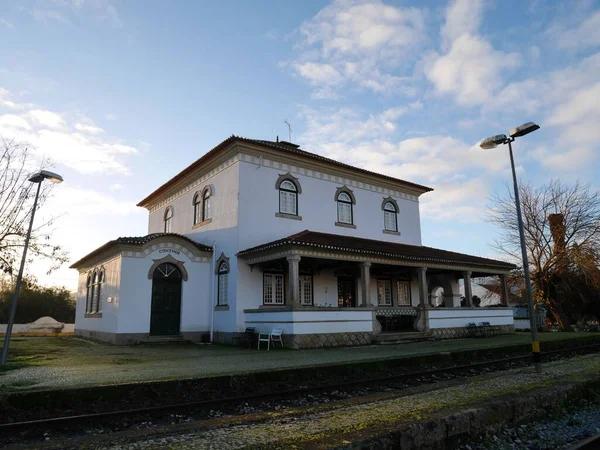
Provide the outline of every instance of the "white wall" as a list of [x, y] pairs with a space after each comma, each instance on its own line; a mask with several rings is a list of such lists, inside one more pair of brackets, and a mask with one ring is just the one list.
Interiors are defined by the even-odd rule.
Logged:
[[239, 200], [240, 250], [288, 236], [307, 229], [314, 231], [417, 245], [421, 244], [419, 213], [419, 205], [417, 201], [395, 198], [399, 206], [398, 225], [401, 236], [384, 234], [383, 213], [381, 206], [384, 198], [388, 195], [357, 187], [348, 186], [353, 192], [356, 198], [356, 204], [353, 208], [355, 229], [335, 226], [337, 219], [337, 207], [334, 198], [336, 189], [345, 183], [326, 180], [296, 173], [292, 173], [299, 181], [302, 191], [298, 198], [298, 214], [303, 220], [294, 220], [275, 216], [279, 211], [279, 193], [275, 186], [279, 175], [285, 174], [288, 170], [256, 165], [248, 162], [240, 162], [239, 167], [241, 188]]
[[441, 328], [453, 328], [466, 327], [470, 322], [474, 322], [478, 325], [484, 321], [488, 322], [492, 325], [513, 325], [513, 316], [512, 309], [508, 308], [437, 308], [428, 310], [429, 323], [430, 329]]
[[373, 314], [372, 310], [358, 309], [331, 311], [315, 309], [305, 311], [272, 311], [245, 313], [245, 327], [255, 327], [257, 332], [269, 332], [274, 328], [282, 328], [285, 334], [319, 334], [353, 332], [373, 332]]
[[[101, 285], [100, 296], [100, 304], [102, 315], [101, 317], [97, 316], [85, 317], [87, 287], [86, 287], [88, 271], [80, 272], [77, 295], [75, 326], [76, 330], [98, 331], [112, 333], [117, 333], [118, 312], [122, 262], [121, 257], [115, 257], [115, 258], [97, 265], [96, 268], [104, 267], [105, 271], [105, 282]], [[107, 301], [110, 297], [110, 303]]]
[[[156, 249], [144, 258], [123, 257], [123, 278], [121, 284], [121, 290], [118, 308], [120, 313], [118, 324], [118, 333], [149, 333], [150, 327], [152, 280], [148, 278], [148, 273], [155, 260], [163, 258], [165, 254]], [[188, 274], [188, 281], [182, 281], [181, 326], [181, 332], [192, 331], [208, 331], [210, 324], [210, 282], [211, 264], [191, 261], [189, 257], [183, 251], [173, 256], [178, 260], [183, 262]]]
[[[216, 242], [216, 249], [215, 253], [217, 258], [223, 253], [229, 258], [230, 270], [228, 282], [228, 292], [229, 310], [222, 310], [214, 311], [215, 330], [222, 331], [236, 331], [236, 320], [243, 324], [242, 312], [238, 310], [236, 319], [238, 284], [238, 262], [235, 254], [239, 251], [238, 238], [238, 203], [239, 181], [239, 163], [236, 162], [203, 181], [193, 188], [170, 203], [173, 209], [173, 215], [172, 232], [182, 234], [195, 241], [211, 247]], [[201, 191], [207, 185], [212, 186], [211, 209], [211, 223], [194, 228], [193, 219], [193, 198], [196, 192]], [[149, 215], [149, 233], [161, 232], [165, 231], [163, 218], [166, 205]], [[203, 295], [207, 295], [210, 302], [213, 306], [216, 302], [216, 291], [208, 287], [202, 287]]]

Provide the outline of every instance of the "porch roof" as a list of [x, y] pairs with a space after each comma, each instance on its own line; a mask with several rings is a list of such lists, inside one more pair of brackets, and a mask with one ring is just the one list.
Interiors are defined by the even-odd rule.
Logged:
[[480, 267], [497, 268], [503, 271], [515, 269], [515, 265], [502, 261], [453, 252], [430, 247], [404, 244], [332, 234], [304, 230], [291, 236], [247, 249], [239, 252], [237, 256], [248, 259], [271, 250], [280, 249], [284, 247], [314, 248], [324, 250], [348, 252], [407, 261], [412, 263], [421, 262], [425, 265], [428, 263], [454, 264]]

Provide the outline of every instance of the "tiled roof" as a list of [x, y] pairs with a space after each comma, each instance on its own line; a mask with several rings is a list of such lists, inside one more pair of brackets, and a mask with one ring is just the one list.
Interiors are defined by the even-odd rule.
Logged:
[[143, 206], [194, 170], [230, 144], [237, 142], [244, 142], [262, 146], [284, 153], [293, 154], [347, 169], [360, 173], [378, 177], [382, 179], [406, 185], [408, 187], [424, 193], [434, 190], [432, 188], [404, 180], [381, 174], [347, 164], [313, 153], [300, 149], [297, 145], [265, 140], [250, 139], [233, 135], [228, 138], [209, 151], [200, 158], [158, 188], [145, 198], [138, 203], [137, 206]]
[[175, 233], [154, 233], [145, 236], [127, 237], [120, 237], [114, 240], [112, 240], [88, 254], [70, 266], [70, 268], [75, 268], [85, 261], [99, 254], [112, 246], [121, 245], [142, 245], [161, 237], [175, 237], [186, 241], [201, 251], [212, 252], [212, 248], [194, 241], [186, 236]]
[[325, 250], [333, 250], [386, 257], [415, 262], [431, 262], [449, 264], [464, 264], [472, 266], [478, 266], [493, 267], [508, 270], [516, 268], [513, 264], [501, 261], [458, 253], [430, 247], [404, 244], [324, 233], [306, 230], [288, 237], [241, 251], [236, 255], [243, 257], [274, 248], [285, 246], [295, 246], [317, 248]]

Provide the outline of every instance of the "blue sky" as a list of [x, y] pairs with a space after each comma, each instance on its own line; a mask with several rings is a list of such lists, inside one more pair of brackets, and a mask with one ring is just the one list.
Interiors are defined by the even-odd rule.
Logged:
[[[292, 124], [293, 140], [307, 150], [436, 188], [421, 198], [423, 244], [484, 256], [498, 256], [491, 246], [496, 230], [484, 220], [489, 197], [511, 180], [506, 149], [483, 152], [476, 146], [480, 139], [532, 120], [543, 128], [514, 144], [520, 178], [537, 184], [559, 177], [565, 181], [582, 180], [597, 188], [600, 127], [600, 1], [592, 1], [384, 1], [245, 1], [191, 2], [82, 0], [48, 0], [11, 2], [4, 0], [0, 9], [0, 135], [30, 144], [37, 157], [49, 156], [67, 181], [54, 189], [54, 196], [41, 215], [59, 214], [54, 237], [70, 250], [73, 261], [116, 236], [146, 234], [146, 211], [134, 206], [139, 200], [231, 134], [264, 139], [287, 136], [286, 118]], [[45, 277], [43, 264], [37, 263], [30, 267], [44, 283], [75, 285], [76, 272], [65, 268]]]

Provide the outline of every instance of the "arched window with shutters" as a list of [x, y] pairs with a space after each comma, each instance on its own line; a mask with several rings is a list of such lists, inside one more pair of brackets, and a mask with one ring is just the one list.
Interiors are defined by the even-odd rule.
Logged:
[[205, 221], [211, 218], [211, 191], [208, 187], [204, 189], [202, 199], [202, 221]]
[[336, 225], [343, 226], [350, 226], [354, 229], [353, 218], [353, 206], [356, 202], [355, 198], [351, 190], [344, 186], [337, 189], [336, 192], [335, 199], [337, 206], [337, 220]]
[[201, 215], [202, 207], [201, 209], [202, 203], [202, 198], [200, 192], [196, 192], [193, 198], [193, 207], [194, 211], [193, 216], [193, 224], [195, 225], [201, 222]]
[[285, 214], [298, 215], [298, 193], [295, 184], [288, 180], [284, 180], [280, 185], [279, 190], [279, 212]]
[[92, 295], [93, 289], [93, 284], [92, 273], [89, 273], [87, 277], [86, 286], [86, 306], [85, 313], [88, 314], [91, 312]]
[[277, 217], [288, 218], [298, 220], [303, 220], [299, 215], [298, 206], [298, 196], [303, 193], [298, 179], [289, 173], [284, 174], [280, 174], [276, 182], [275, 187], [278, 191], [279, 199], [279, 212], [275, 214]]
[[228, 281], [229, 265], [227, 261], [222, 261], [218, 267], [218, 287], [217, 306], [223, 306], [228, 305]]
[[170, 206], [166, 208], [164, 215], [164, 232], [167, 233], [171, 233], [172, 229], [173, 208]]
[[397, 212], [395, 206], [391, 202], [387, 202], [384, 207], [384, 226], [385, 230], [390, 231], [397, 231]]
[[398, 234], [398, 226], [397, 217], [399, 212], [399, 208], [397, 203], [392, 197], [384, 198], [382, 203], [381, 208], [383, 212], [384, 226], [383, 233], [394, 234]]

